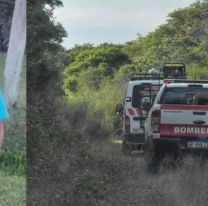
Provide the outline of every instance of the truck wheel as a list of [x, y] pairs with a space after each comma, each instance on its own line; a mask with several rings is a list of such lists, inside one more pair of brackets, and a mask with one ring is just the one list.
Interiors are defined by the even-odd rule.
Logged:
[[173, 154], [173, 164], [172, 164], [174, 168], [181, 168], [183, 165], [183, 156], [182, 152], [177, 151], [177, 152]]
[[144, 146], [144, 150], [145, 154], [144, 152], [145, 156], [144, 154], [145, 161], [147, 164], [152, 161], [153, 158], [155, 154], [153, 148], [152, 149], [149, 143], [150, 142], [145, 142]]
[[124, 155], [130, 155], [131, 153], [131, 149], [129, 145], [127, 144], [125, 140], [123, 140], [122, 145], [122, 151]]
[[144, 149], [145, 151], [145, 155], [144, 155], [146, 166], [148, 171], [152, 173], [156, 173], [158, 172], [162, 161], [162, 157], [155, 149], [155, 148], [150, 145], [148, 141], [146, 142], [145, 143]]

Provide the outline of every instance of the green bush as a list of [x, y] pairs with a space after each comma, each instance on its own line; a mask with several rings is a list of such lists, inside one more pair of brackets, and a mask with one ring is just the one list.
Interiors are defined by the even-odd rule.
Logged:
[[208, 67], [204, 66], [200, 66], [196, 64], [193, 64], [189, 66], [188, 73], [188, 78], [190, 79], [194, 79], [199, 80], [199, 79], [203, 80], [207, 80], [208, 78]]
[[26, 157], [25, 152], [14, 153], [12, 152], [2, 152], [0, 155], [0, 169], [6, 173], [4, 174], [11, 175], [25, 175], [26, 171]]

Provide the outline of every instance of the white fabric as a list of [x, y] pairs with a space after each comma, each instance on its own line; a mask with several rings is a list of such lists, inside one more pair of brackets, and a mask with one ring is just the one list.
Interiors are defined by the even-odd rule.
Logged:
[[13, 105], [18, 92], [18, 87], [20, 79], [21, 72], [25, 49], [26, 39], [26, 0], [15, 0], [15, 5], [12, 23], [12, 26], [10, 35], [8, 51], [6, 60], [6, 64], [4, 74], [5, 81], [4, 84], [4, 92], [5, 100], [7, 104], [7, 106], [9, 106]]

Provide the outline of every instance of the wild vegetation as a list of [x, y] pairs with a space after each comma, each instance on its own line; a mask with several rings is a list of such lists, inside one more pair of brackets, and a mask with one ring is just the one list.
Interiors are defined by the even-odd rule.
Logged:
[[[126, 79], [131, 73], [137, 71], [144, 71], [149, 68], [161, 66], [165, 62], [174, 61], [181, 61], [187, 64], [189, 78], [194, 77], [196, 71], [202, 75], [196, 78], [204, 78], [207, 73], [207, 34], [208, 24], [207, 17], [208, 1], [200, 1], [186, 8], [169, 13], [168, 22], [146, 36], [140, 36], [135, 40], [122, 45], [103, 44], [96, 47], [89, 44], [76, 46], [68, 51], [61, 47], [61, 42], [66, 33], [61, 25], [55, 22], [53, 18], [53, 9], [62, 5], [60, 0], [36, 0], [28, 2], [28, 73], [27, 92], [28, 96], [27, 117], [27, 147], [28, 169], [27, 200], [29, 205], [110, 205], [174, 205], [205, 205], [207, 201], [206, 195], [207, 191], [205, 182], [207, 178], [206, 169], [208, 163], [190, 157], [184, 158], [185, 164], [180, 168], [169, 167], [168, 160], [165, 160], [158, 173], [153, 173], [148, 172], [142, 156], [125, 157], [121, 153], [120, 137], [115, 134], [117, 123], [114, 113], [114, 104], [122, 101]], [[202, 191], [199, 196], [198, 190]]]
[[1, 12], [0, 15], [0, 51], [6, 52], [8, 47], [9, 38], [10, 28], [11, 30], [12, 19], [14, 7], [14, 0], [1, 0], [0, 3]]

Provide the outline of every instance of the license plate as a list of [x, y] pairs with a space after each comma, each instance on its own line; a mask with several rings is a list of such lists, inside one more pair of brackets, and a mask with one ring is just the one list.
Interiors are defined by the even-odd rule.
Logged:
[[208, 142], [198, 141], [189, 141], [188, 143], [188, 147], [191, 148], [208, 148]]

